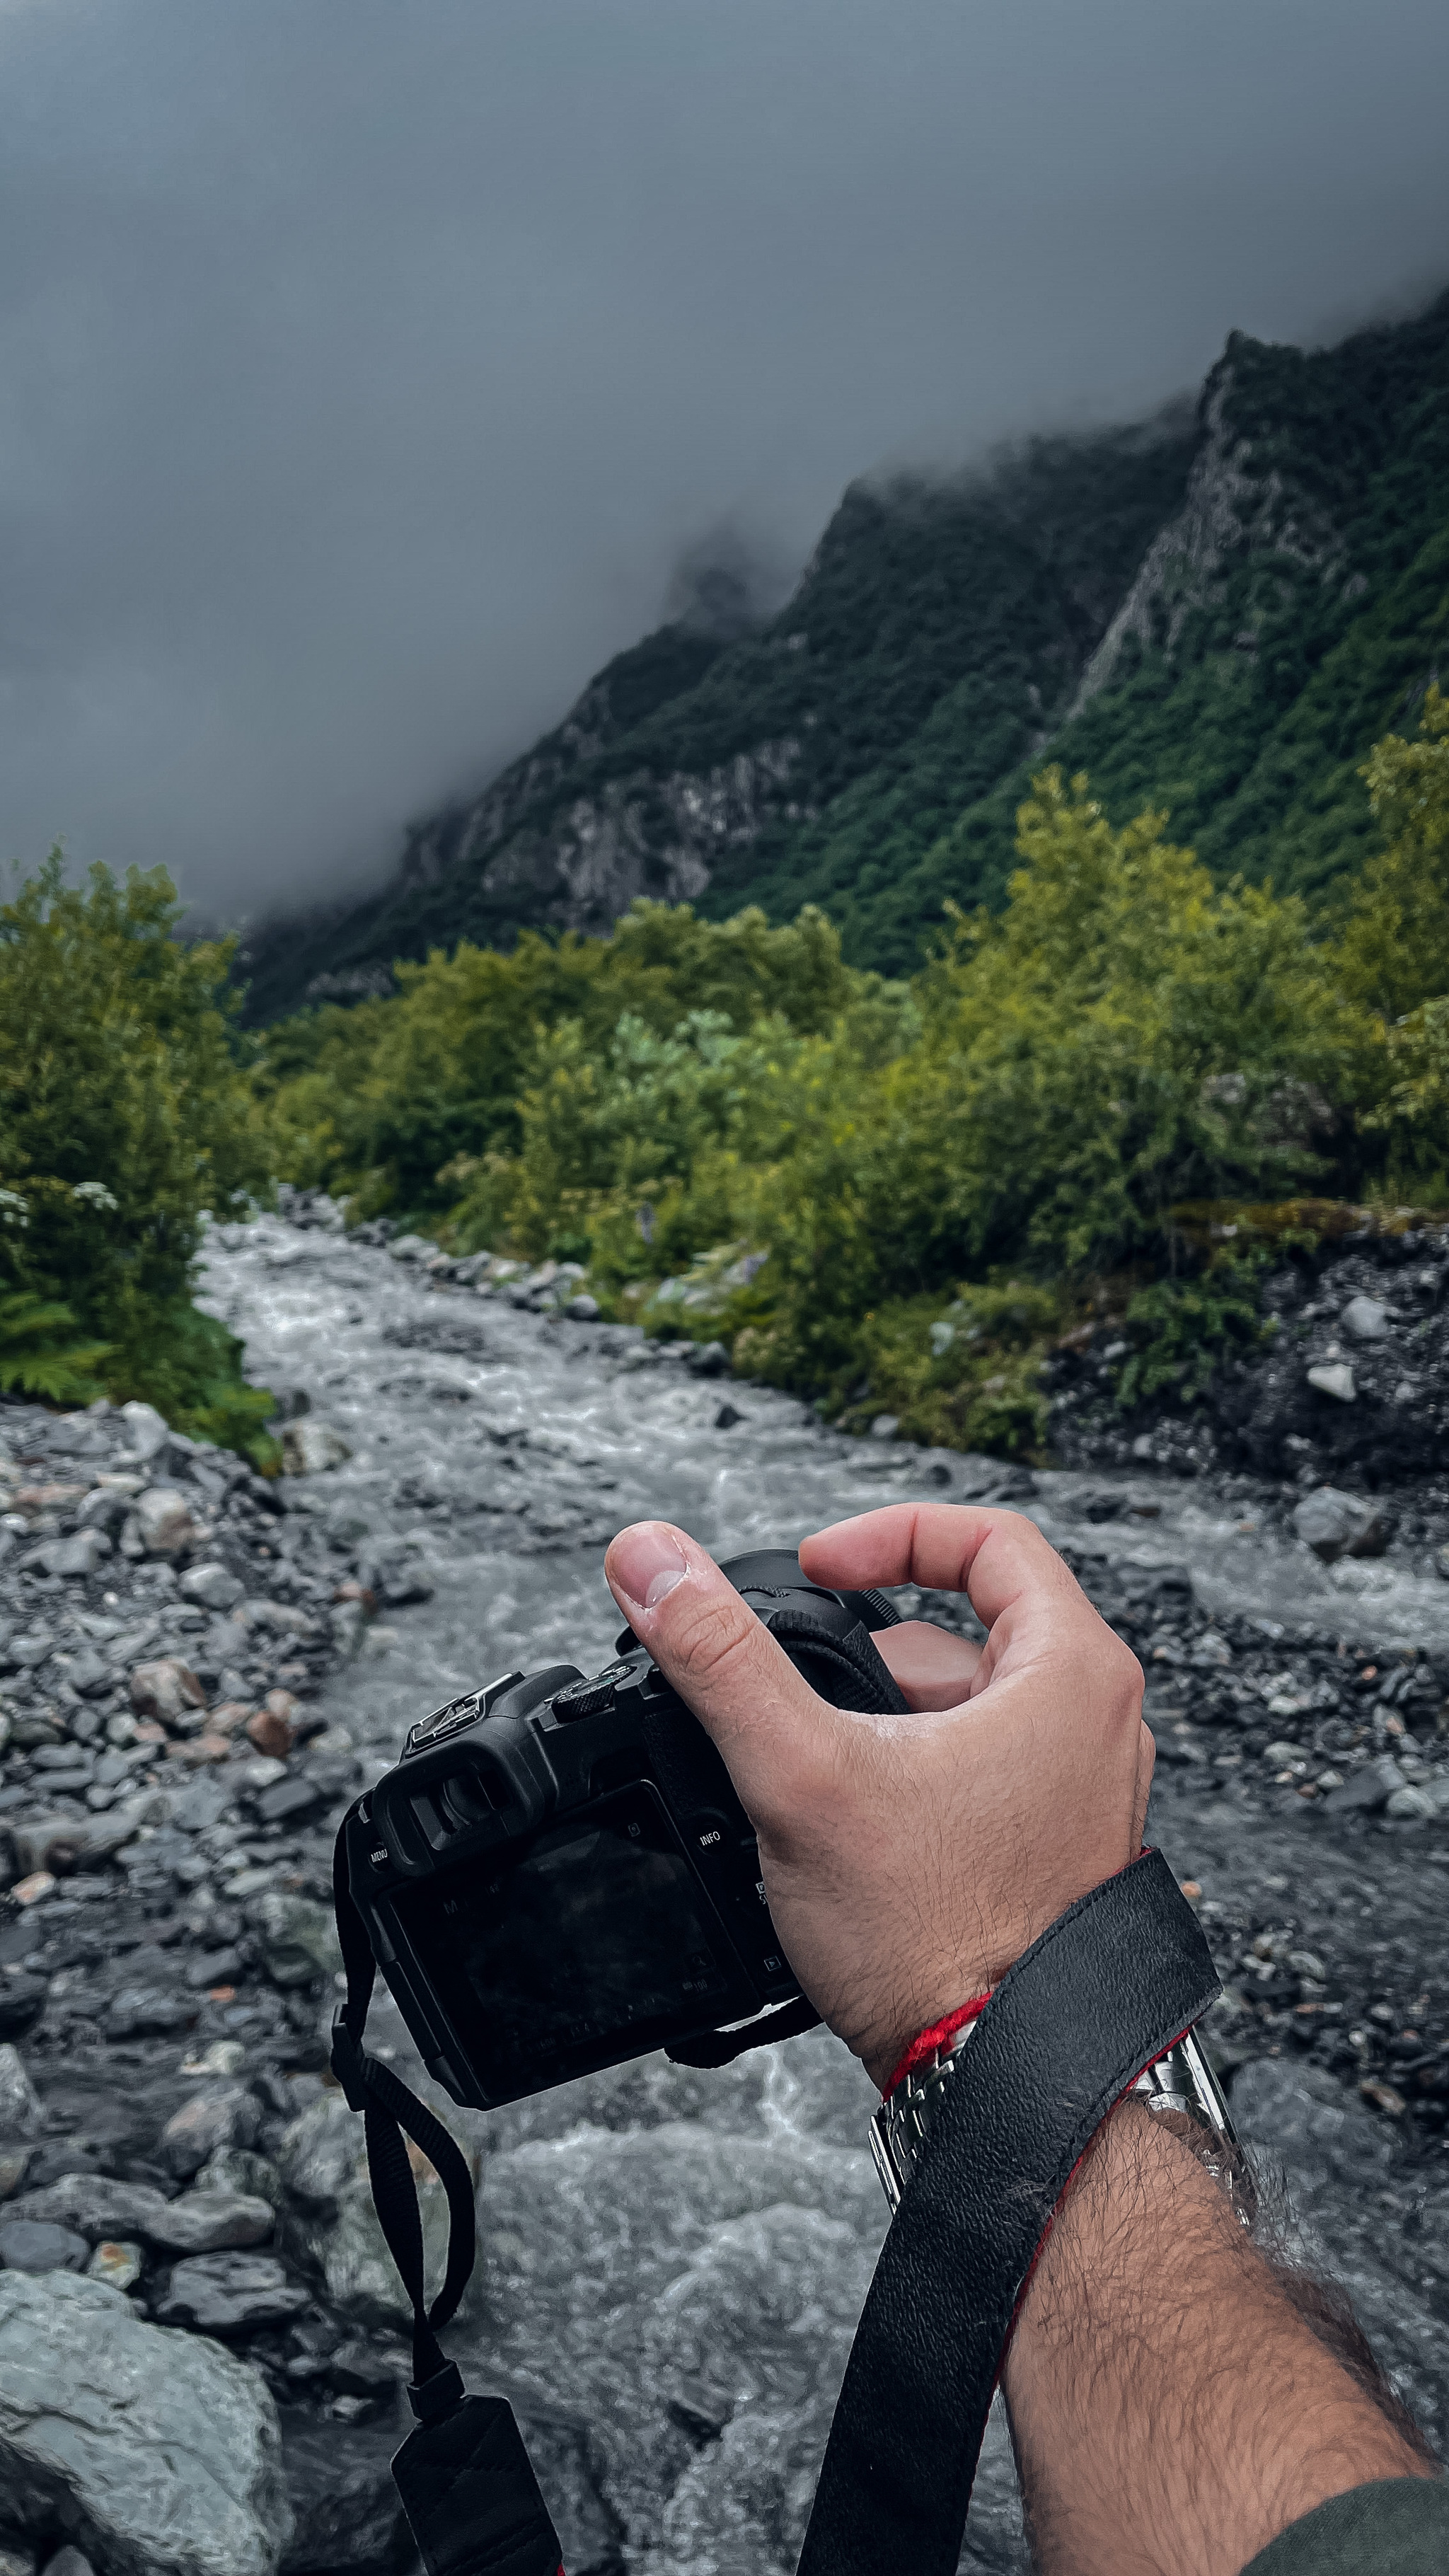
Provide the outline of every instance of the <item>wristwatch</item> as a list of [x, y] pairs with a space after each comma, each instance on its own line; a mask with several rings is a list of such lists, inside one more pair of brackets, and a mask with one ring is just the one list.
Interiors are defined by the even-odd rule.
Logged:
[[[870, 2141], [876, 2167], [892, 2214], [897, 2210], [980, 2021], [976, 2016], [900, 2080], [871, 2118]], [[1235, 2135], [1224, 2096], [1193, 2032], [1187, 2031], [1127, 2088], [1156, 2115], [1176, 2114], [1191, 2125], [1190, 2142], [1216, 2176], [1227, 2185], [1246, 2220], [1251, 2217], [1234, 2185], [1240, 2166]]]

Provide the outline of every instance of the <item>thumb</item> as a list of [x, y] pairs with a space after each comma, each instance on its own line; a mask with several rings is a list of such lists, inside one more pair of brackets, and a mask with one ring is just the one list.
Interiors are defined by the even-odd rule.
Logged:
[[810, 1688], [768, 1631], [704, 1549], [669, 1523], [645, 1522], [628, 1527], [613, 1540], [605, 1560], [606, 1579], [633, 1631], [717, 1745], [752, 1821], [761, 1829], [786, 1820], [801, 1792], [802, 1776], [833, 1750], [838, 1715]]

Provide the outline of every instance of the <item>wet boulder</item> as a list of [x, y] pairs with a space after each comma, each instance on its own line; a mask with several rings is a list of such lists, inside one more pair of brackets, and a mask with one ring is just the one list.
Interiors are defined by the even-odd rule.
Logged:
[[168, 2171], [181, 2180], [188, 2180], [223, 2147], [250, 2147], [255, 2144], [260, 2124], [260, 2108], [254, 2096], [242, 2085], [223, 2085], [201, 2091], [174, 2113], [160, 2134], [159, 2154]]
[[[391, 2473], [391, 2458], [400, 2437], [395, 2422], [349, 2425], [319, 2419], [299, 2410], [283, 2410], [281, 2418], [284, 2464], [295, 2527], [283, 2563], [282, 2576], [391, 2576], [416, 2563], [411, 2537]], [[566, 2563], [577, 2568], [585, 2563], [573, 2558]]]
[[283, 1462], [287, 1475], [305, 1476], [328, 1472], [342, 1465], [352, 1454], [350, 1445], [335, 1427], [319, 1417], [310, 1415], [286, 1424], [282, 1433]]
[[233, 2251], [188, 2258], [175, 2265], [156, 2313], [160, 2324], [182, 2326], [204, 2335], [239, 2336], [288, 2321], [310, 2305], [310, 2292], [288, 2279], [283, 2264], [270, 2255]]
[[141, 2319], [122, 2293], [98, 2281], [61, 2273], [40, 2278], [0, 2273], [0, 2493], [23, 2530], [64, 2527], [107, 2576], [274, 2576], [291, 2529], [275, 2407], [262, 2378], [213, 2343], [160, 2330]]
[[231, 1610], [243, 1598], [244, 1587], [240, 1580], [223, 1565], [215, 1560], [208, 1560], [190, 1568], [181, 1578], [180, 1591], [185, 1600], [215, 1613], [223, 1614]]
[[159, 2251], [180, 2255], [249, 2248], [267, 2240], [273, 2231], [274, 2215], [271, 2205], [250, 2195], [221, 2190], [192, 2190], [171, 2201], [154, 2188], [88, 2172], [72, 2172], [41, 2188], [21, 2194], [8, 2207], [13, 2215], [77, 2228], [92, 2244], [107, 2239], [134, 2239]]
[[141, 1546], [146, 1554], [162, 1558], [176, 1558], [189, 1553], [202, 1544], [202, 1531], [193, 1517], [187, 1498], [175, 1487], [156, 1486], [146, 1489], [135, 1500], [135, 1523]]
[[1295, 1507], [1292, 1517], [1295, 1534], [1327, 1564], [1343, 1556], [1362, 1558], [1381, 1556], [1388, 1546], [1391, 1530], [1388, 1520], [1366, 1499], [1325, 1485], [1308, 1493]]
[[264, 1966], [273, 1983], [283, 1987], [301, 1987], [319, 1977], [335, 1975], [343, 1965], [332, 1907], [280, 1891], [268, 1891], [258, 1899], [251, 1918], [260, 1942]]
[[197, 1675], [178, 1657], [170, 1656], [135, 1666], [130, 1673], [129, 1692], [132, 1706], [137, 1716], [153, 1719], [170, 1728], [183, 1724], [198, 1712], [204, 1715], [207, 1695]]

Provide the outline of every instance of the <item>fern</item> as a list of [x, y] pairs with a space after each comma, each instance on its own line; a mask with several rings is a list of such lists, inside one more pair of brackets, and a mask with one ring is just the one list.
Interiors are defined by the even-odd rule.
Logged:
[[61, 1337], [74, 1332], [75, 1319], [68, 1305], [24, 1291], [0, 1297], [0, 1393], [24, 1392], [58, 1404], [76, 1405], [91, 1402], [105, 1391], [96, 1373], [111, 1355], [111, 1345]]

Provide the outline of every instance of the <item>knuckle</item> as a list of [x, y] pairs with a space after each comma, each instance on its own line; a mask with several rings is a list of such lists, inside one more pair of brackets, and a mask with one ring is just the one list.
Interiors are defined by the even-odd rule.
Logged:
[[702, 1687], [720, 1684], [746, 1664], [753, 1642], [749, 1629], [758, 1625], [742, 1604], [715, 1597], [690, 1601], [680, 1600], [678, 1613], [671, 1623], [668, 1648], [672, 1662], [686, 1678]]

